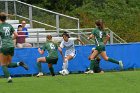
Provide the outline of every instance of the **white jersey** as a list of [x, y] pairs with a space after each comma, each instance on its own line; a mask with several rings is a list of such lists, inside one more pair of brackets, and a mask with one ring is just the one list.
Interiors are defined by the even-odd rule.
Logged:
[[66, 48], [65, 56], [69, 55], [74, 56], [75, 54], [75, 53], [74, 40], [70, 40], [69, 38], [68, 42], [67, 42], [63, 40], [60, 45], [61, 48]]

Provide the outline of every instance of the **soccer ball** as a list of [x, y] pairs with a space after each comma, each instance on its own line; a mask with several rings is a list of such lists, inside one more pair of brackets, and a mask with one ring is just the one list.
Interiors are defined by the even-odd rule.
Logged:
[[60, 71], [60, 74], [64, 75], [68, 75], [69, 73], [69, 71], [67, 70], [64, 70]]

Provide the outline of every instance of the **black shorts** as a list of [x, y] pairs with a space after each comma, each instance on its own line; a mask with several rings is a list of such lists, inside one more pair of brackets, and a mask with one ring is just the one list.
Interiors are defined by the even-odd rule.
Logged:
[[56, 58], [46, 57], [46, 63], [57, 64], [58, 58]]

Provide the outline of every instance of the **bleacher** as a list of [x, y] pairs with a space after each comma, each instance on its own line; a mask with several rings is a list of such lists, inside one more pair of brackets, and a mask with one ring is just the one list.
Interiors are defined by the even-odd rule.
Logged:
[[[47, 32], [45, 28], [31, 28], [30, 24], [26, 24], [25, 28], [26, 26], [28, 29], [28, 31], [29, 35], [27, 39], [26, 37], [26, 42], [29, 43], [33, 44], [33, 47], [37, 47], [38, 44], [42, 44], [46, 42], [46, 36], [48, 35], [52, 35], [53, 36], [52, 40], [56, 42], [60, 42], [64, 39], [61, 37], [57, 37], [59, 36], [57, 32], [53, 32], [49, 31]], [[18, 25], [22, 25], [19, 23], [19, 20], [7, 20], [6, 22], [10, 24], [14, 27], [15, 31], [17, 31], [17, 29]], [[69, 38], [75, 40], [77, 39], [73, 37], [72, 37], [73, 38]]]

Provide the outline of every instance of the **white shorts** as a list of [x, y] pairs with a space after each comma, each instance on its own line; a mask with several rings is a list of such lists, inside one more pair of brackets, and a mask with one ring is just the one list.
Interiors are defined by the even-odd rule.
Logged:
[[76, 55], [76, 51], [66, 51], [65, 53], [65, 57], [67, 57], [69, 55], [73, 57], [74, 59]]

